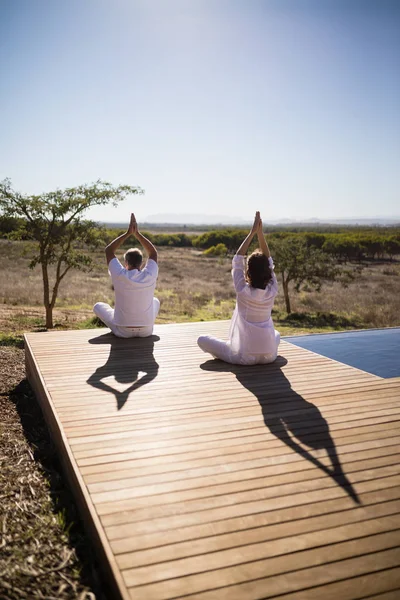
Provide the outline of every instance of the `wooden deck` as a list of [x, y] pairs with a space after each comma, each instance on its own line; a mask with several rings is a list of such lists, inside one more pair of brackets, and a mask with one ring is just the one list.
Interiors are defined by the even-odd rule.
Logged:
[[400, 598], [400, 378], [385, 380], [283, 342], [275, 364], [242, 368], [211, 360], [196, 346], [197, 335], [209, 333], [226, 338], [228, 322], [157, 325], [153, 338], [120, 340], [101, 330], [26, 334], [27, 373], [50, 427], [87, 526], [113, 587], [112, 599], [159, 600], [184, 597], [205, 600], [247, 600], [269, 598], [301, 600], [378, 598], [392, 600]]

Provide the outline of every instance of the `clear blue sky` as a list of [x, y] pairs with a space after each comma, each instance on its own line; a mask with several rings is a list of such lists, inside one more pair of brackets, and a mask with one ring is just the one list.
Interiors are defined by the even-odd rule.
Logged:
[[117, 210], [105, 208], [90, 215], [103, 220], [125, 220], [132, 207], [140, 219], [155, 213], [203, 213], [249, 218], [259, 208], [265, 220], [281, 218], [400, 216], [400, 1], [391, 0], [0, 0], [1, 93], [0, 98], [0, 178], [11, 177], [15, 188], [30, 194], [101, 179], [141, 186], [147, 193]]

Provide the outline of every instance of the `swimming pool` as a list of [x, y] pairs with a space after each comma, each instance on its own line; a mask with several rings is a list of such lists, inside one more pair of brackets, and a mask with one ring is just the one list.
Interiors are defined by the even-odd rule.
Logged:
[[400, 328], [390, 328], [336, 333], [330, 334], [314, 334], [298, 336], [284, 337], [283, 339], [295, 345], [378, 376], [384, 378], [400, 377]]

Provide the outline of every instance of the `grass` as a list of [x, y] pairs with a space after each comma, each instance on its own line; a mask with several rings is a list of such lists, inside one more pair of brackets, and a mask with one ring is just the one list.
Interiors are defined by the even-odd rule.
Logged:
[[78, 323], [76, 328], [79, 329], [92, 329], [98, 327], [104, 327], [103, 323], [97, 316], [93, 316], [86, 319]]
[[287, 315], [279, 314], [275, 316], [275, 322], [279, 324], [279, 328], [283, 335], [288, 335], [292, 333], [309, 333], [311, 329], [312, 333], [347, 330], [352, 330], [362, 328], [362, 324], [359, 318], [355, 317], [354, 318], [338, 315], [336, 313], [318, 312], [315, 313], [302, 312], [300, 313], [291, 313]]
[[[275, 325], [284, 334], [340, 330], [345, 329], [396, 326], [400, 324], [400, 264], [396, 262], [366, 263], [361, 273], [347, 287], [338, 282], [329, 282], [323, 286], [321, 292], [303, 290], [299, 293], [291, 291], [292, 315], [286, 315], [281, 291], [277, 297], [273, 314]], [[229, 319], [235, 304], [235, 297], [230, 276], [231, 262], [229, 257], [210, 257], [193, 248], [159, 248], [160, 271], [156, 293], [162, 304], [157, 323]], [[20, 333], [27, 330], [40, 331], [44, 326], [44, 311], [42, 307], [42, 288], [40, 269], [28, 270], [28, 256], [22, 256], [23, 243], [0, 240], [0, 258], [4, 268], [0, 273], [0, 329], [6, 333]], [[100, 250], [94, 256], [95, 269], [89, 273], [74, 271], [62, 282], [54, 314], [55, 328], [64, 329], [95, 326], [96, 322], [91, 321], [93, 304], [98, 301], [113, 302], [113, 293], [103, 254]], [[359, 266], [353, 266], [355, 272]]]
[[9, 334], [0, 332], [0, 347], [5, 346], [20, 348], [22, 349], [24, 347], [23, 336], [22, 334]]

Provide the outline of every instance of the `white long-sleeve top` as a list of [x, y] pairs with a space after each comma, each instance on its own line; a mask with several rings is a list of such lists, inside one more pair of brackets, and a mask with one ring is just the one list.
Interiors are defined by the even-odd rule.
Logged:
[[146, 265], [142, 270], [135, 269], [129, 270], [123, 267], [119, 260], [115, 257], [110, 262], [108, 266], [114, 288], [115, 296], [115, 302], [114, 317], [115, 325], [122, 326], [152, 326], [154, 322], [153, 298], [158, 274], [158, 266], [156, 262], [149, 258]]
[[272, 274], [272, 278], [264, 290], [251, 287], [246, 281], [245, 276], [246, 261], [243, 255], [234, 255], [232, 262], [232, 276], [236, 294], [236, 306], [231, 320], [229, 340], [232, 351], [243, 356], [254, 355], [269, 355], [276, 354], [276, 345], [274, 325], [271, 317], [271, 313], [278, 290], [277, 280], [274, 272], [272, 258], [268, 259]]

